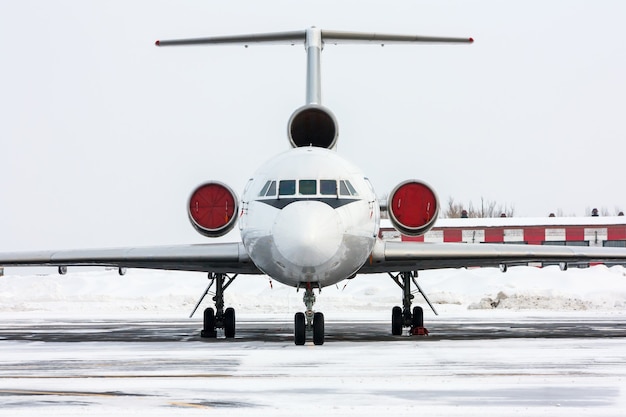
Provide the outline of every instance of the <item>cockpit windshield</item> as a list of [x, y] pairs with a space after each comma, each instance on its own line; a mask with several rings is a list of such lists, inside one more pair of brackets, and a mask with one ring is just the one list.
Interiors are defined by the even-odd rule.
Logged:
[[299, 180], [288, 179], [284, 180], [268, 180], [261, 189], [258, 195], [260, 197], [276, 197], [277, 187], [278, 182], [278, 196], [293, 196], [297, 195], [310, 197], [319, 195], [322, 196], [358, 196], [358, 193], [349, 180], [341, 179], [342, 180], [328, 179], [301, 179]]
[[315, 180], [299, 180], [299, 194], [302, 195], [316, 195], [317, 193], [317, 181]]
[[324, 179], [320, 180], [320, 194], [323, 195], [337, 195], [337, 181], [335, 180], [331, 180]]
[[341, 180], [340, 183], [340, 195], [349, 196], [354, 196], [358, 195], [356, 191], [352, 185], [348, 180]]
[[259, 196], [266, 196], [268, 197], [277, 195], [276, 194], [276, 181], [270, 180], [269, 182], [268, 180], [259, 193]]
[[279, 183], [279, 196], [292, 195], [294, 195], [296, 191], [296, 181], [294, 180], [281, 180]]

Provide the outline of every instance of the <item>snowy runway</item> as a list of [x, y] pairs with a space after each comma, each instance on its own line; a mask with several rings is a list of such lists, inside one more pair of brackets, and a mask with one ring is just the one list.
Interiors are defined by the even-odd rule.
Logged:
[[[268, 320], [242, 324], [238, 339], [205, 341], [192, 334], [198, 324], [170, 321], [45, 322], [31, 323], [27, 320], [3, 324], [0, 338], [0, 415], [108, 415], [117, 414], [184, 415], [192, 414], [269, 416], [282, 415], [525, 415], [622, 415], [626, 402], [626, 338], [618, 337], [625, 324], [614, 317], [567, 317], [522, 320], [513, 325], [506, 320], [476, 320], [458, 325], [448, 322], [432, 323], [440, 334], [426, 338], [389, 337], [386, 322], [328, 323], [331, 339], [323, 346], [294, 346], [290, 336], [290, 323]], [[581, 334], [581, 329], [617, 333], [605, 338]], [[373, 334], [368, 341], [339, 336], [346, 331], [356, 335]], [[559, 337], [542, 338], [550, 328], [561, 329]], [[466, 337], [454, 332], [467, 327]], [[528, 332], [540, 335], [528, 339]], [[85, 341], [75, 341], [81, 333]]]
[[418, 279], [441, 313], [436, 317], [426, 309], [424, 318], [431, 334], [427, 339], [390, 336], [390, 308], [400, 301], [400, 290], [387, 276], [364, 276], [322, 291], [315, 306], [326, 314], [327, 342], [322, 346], [293, 344], [293, 314], [303, 309], [302, 292], [270, 283], [263, 277], [241, 277], [226, 294], [226, 302], [237, 309], [238, 324], [236, 340], [200, 340], [201, 314], [190, 320], [186, 319], [206, 285], [205, 274], [132, 271], [120, 278], [114, 271], [72, 272], [65, 276], [7, 276], [0, 278], [0, 416], [196, 415], [269, 416], [623, 416], [626, 403], [626, 271], [621, 267], [595, 267], [582, 270], [517, 267], [504, 274], [492, 269], [424, 271]]

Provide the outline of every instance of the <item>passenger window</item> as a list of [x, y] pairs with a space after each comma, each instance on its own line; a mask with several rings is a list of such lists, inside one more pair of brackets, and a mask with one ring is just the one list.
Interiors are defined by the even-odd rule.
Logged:
[[302, 195], [313, 195], [317, 194], [317, 181], [315, 180], [299, 180], [299, 194]]
[[280, 196], [285, 195], [293, 195], [295, 194], [296, 184], [295, 180], [281, 180], [279, 183], [279, 194]]
[[323, 195], [332, 195], [336, 196], [337, 194], [337, 182], [334, 180], [320, 180], [320, 193]]

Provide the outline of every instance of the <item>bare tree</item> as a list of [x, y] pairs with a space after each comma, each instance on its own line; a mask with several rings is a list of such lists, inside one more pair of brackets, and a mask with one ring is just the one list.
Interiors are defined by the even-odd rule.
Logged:
[[450, 197], [448, 200], [448, 205], [447, 210], [443, 213], [443, 217], [450, 218], [460, 218], [462, 213], [463, 207], [464, 206], [460, 203], [455, 203], [454, 198]]
[[464, 204], [456, 202], [451, 196], [448, 200], [447, 209], [442, 213], [442, 217], [447, 218], [461, 218], [464, 210], [469, 218], [481, 218], [500, 217], [503, 215], [507, 217], [513, 217], [515, 212], [514, 206], [506, 204], [499, 204], [495, 201], [490, 200], [486, 200], [481, 196], [480, 207], [475, 207], [473, 202], [471, 200], [467, 205], [465, 210], [464, 208]]

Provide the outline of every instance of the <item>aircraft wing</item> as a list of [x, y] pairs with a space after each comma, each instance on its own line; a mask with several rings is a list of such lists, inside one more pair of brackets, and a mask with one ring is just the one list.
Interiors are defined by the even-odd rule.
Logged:
[[135, 247], [104, 249], [71, 250], [5, 253], [0, 253], [0, 266], [105, 266], [123, 268], [138, 268], [210, 272], [221, 273], [246, 274], [257, 274], [261, 273], [250, 259], [241, 243], [214, 243], [210, 244], [182, 245], [151, 247]]
[[595, 262], [602, 263], [619, 263], [626, 264], [626, 248], [616, 248], [569, 246], [489, 244], [449, 243], [435, 243], [384, 241], [379, 241], [376, 246], [369, 261], [358, 272], [363, 273], [400, 272], [419, 270], [445, 268], [474, 267], [490, 267], [524, 265], [533, 262], [576, 264]]

